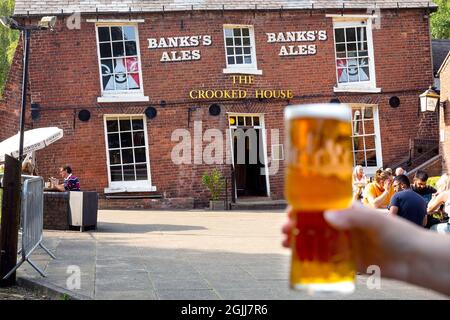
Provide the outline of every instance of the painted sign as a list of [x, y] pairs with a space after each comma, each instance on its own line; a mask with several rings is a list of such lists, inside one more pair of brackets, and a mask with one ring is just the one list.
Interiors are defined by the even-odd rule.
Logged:
[[169, 48], [174, 48], [176, 50], [164, 51], [161, 56], [160, 62], [172, 62], [187, 61], [200, 60], [201, 56], [201, 52], [199, 49], [191, 50], [177, 50], [177, 48], [187, 48], [203, 46], [210, 46], [212, 43], [212, 39], [210, 35], [193, 35], [191, 36], [165, 37], [157, 38], [148, 38], [148, 48], [154, 50], [152, 49]]
[[[195, 89], [190, 91], [189, 94], [190, 99], [197, 100], [208, 100], [219, 99], [223, 100], [232, 99], [244, 99], [248, 98], [269, 99], [292, 99], [294, 96], [293, 91], [289, 89], [260, 89], [250, 90], [239, 88], [241, 89], [203, 89], [199, 90]], [[251, 76], [236, 75], [231, 77], [233, 85], [253, 85], [255, 78]]]
[[[326, 30], [315, 30], [313, 31], [302, 31], [288, 32], [270, 33], [266, 33], [268, 43], [295, 43], [299, 42], [303, 43], [321, 41], [326, 41], [328, 38]], [[279, 56], [304, 56], [313, 55], [317, 54], [317, 44], [302, 44], [298, 45], [282, 45], [279, 52]]]

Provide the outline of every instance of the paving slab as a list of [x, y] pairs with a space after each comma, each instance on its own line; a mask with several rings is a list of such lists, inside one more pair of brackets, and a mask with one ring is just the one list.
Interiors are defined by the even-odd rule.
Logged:
[[[351, 295], [330, 295], [312, 296], [290, 290], [288, 285], [290, 257], [290, 252], [280, 246], [283, 237], [280, 231], [285, 219], [284, 211], [234, 211], [214, 212], [198, 210], [182, 211], [101, 211], [98, 216], [98, 230], [81, 233], [77, 231], [44, 231], [44, 243], [57, 257], [54, 261], [42, 250], [37, 250], [30, 258], [47, 273], [48, 277], [43, 280], [95, 299], [113, 300], [118, 299], [182, 299], [201, 300], [210, 299], [267, 300], [286, 299], [299, 300], [322, 299], [344, 300], [349, 299], [447, 299], [437, 293], [400, 282], [383, 279], [380, 289], [370, 290], [366, 284], [368, 277], [361, 275], [357, 277], [357, 290]], [[18, 276], [35, 279], [40, 277], [27, 263], [18, 270]], [[69, 277], [75, 276], [73, 266], [79, 267], [80, 289], [67, 288]]]

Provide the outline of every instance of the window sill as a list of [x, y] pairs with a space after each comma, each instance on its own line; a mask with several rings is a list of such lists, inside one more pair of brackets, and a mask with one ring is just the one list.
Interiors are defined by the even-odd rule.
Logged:
[[110, 96], [106, 96], [98, 97], [97, 100], [98, 103], [105, 103], [124, 102], [146, 102], [150, 101], [148, 96], [136, 95], [112, 95]]
[[262, 75], [262, 70], [255, 69], [241, 68], [225, 68], [227, 69], [223, 69], [223, 73], [226, 74], [247, 74], [258, 75]]
[[347, 92], [366, 93], [379, 93], [383, 90], [381, 88], [377, 88], [361, 87], [334, 87], [334, 92]]
[[113, 187], [105, 188], [104, 191], [105, 194], [124, 193], [127, 192], [153, 192], [157, 191], [157, 190], [156, 186], [134, 187], [129, 187], [123, 186], [125, 187]]

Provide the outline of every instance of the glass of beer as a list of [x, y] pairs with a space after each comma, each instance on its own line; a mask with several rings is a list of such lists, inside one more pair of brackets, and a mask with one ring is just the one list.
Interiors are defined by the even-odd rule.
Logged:
[[349, 207], [352, 201], [352, 169], [353, 165], [352, 150], [351, 108], [342, 104], [313, 104], [309, 105], [292, 105], [285, 108], [287, 163], [285, 182], [285, 196], [291, 208], [291, 217], [294, 222], [291, 240], [292, 257], [290, 281], [291, 289], [304, 290], [310, 293], [321, 292], [333, 292], [350, 293], [354, 291], [355, 284], [355, 268], [353, 260], [349, 233], [332, 228], [324, 219], [323, 212], [329, 209], [343, 209]]

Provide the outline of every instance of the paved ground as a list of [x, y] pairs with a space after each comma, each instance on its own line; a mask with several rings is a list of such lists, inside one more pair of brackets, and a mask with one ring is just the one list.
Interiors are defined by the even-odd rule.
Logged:
[[[98, 230], [94, 232], [69, 232], [45, 231], [44, 243], [58, 258], [52, 261], [40, 248], [32, 257], [33, 261], [46, 270], [47, 281], [67, 289], [68, 266], [77, 266], [81, 272], [81, 287], [72, 291], [97, 299], [310, 299], [312, 297], [288, 290], [289, 251], [280, 247], [282, 237], [280, 230], [285, 218], [282, 212], [249, 212], [165, 211], [100, 211]], [[356, 292], [349, 296], [326, 296], [327, 299], [440, 299], [445, 298], [433, 292], [393, 281], [383, 280], [380, 290], [369, 290], [366, 285], [366, 277], [358, 276]], [[27, 277], [39, 277], [27, 264], [20, 268], [18, 274]]]

